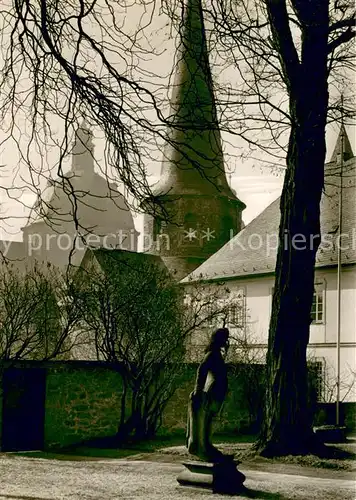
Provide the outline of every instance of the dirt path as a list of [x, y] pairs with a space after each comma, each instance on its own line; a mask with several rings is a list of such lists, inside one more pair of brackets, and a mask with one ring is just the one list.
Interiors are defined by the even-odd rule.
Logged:
[[[85, 460], [75, 461], [29, 458], [1, 455], [0, 460], [0, 500], [125, 500], [185, 500], [192, 499], [203, 500], [212, 499], [212, 493], [202, 490], [180, 487], [175, 480], [182, 468], [181, 462], [170, 463], [160, 460], [152, 461], [132, 459]], [[355, 483], [351, 473], [333, 471], [328, 477], [316, 477], [306, 474], [307, 471], [299, 466], [299, 473], [290, 473], [252, 469], [246, 464], [241, 464], [240, 469], [246, 476], [246, 492], [237, 498], [244, 499], [251, 498], [285, 500], [335, 500], [355, 500]], [[214, 500], [227, 500], [223, 495], [213, 495]]]

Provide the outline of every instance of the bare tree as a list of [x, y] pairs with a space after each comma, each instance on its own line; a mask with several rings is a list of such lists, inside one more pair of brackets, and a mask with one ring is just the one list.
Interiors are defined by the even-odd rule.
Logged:
[[44, 270], [36, 267], [24, 273], [20, 272], [10, 265], [1, 267], [0, 276], [0, 360], [8, 365], [19, 360], [34, 360], [65, 359], [69, 356], [72, 349], [79, 341], [79, 336], [77, 329], [79, 322], [79, 310], [73, 302], [68, 302], [67, 294], [70, 283], [67, 275], [62, 274], [54, 268], [49, 267]]
[[[30, 209], [22, 193], [35, 193], [43, 208], [49, 205], [42, 195], [48, 179], [58, 176], [56, 187], [61, 186], [71, 205], [70, 214], [56, 213], [57, 222], [69, 215], [73, 216], [76, 232], [86, 234], [90, 228], [82, 226], [78, 212], [78, 199], [88, 194], [65, 175], [66, 161], [71, 151], [71, 139], [85, 117], [88, 125], [102, 129], [105, 139], [104, 161], [98, 166], [107, 178], [109, 195], [114, 194], [111, 181], [123, 181], [132, 206], [151, 194], [147, 178], [147, 164], [156, 161], [156, 141], [163, 141], [164, 127], [160, 126], [163, 88], [160, 74], [155, 75], [144, 68], [145, 58], [154, 56], [155, 50], [145, 35], [156, 10], [155, 0], [148, 0], [132, 8], [137, 23], [125, 22], [130, 11], [129, 3], [85, 1], [53, 3], [32, 1], [10, 1], [0, 7], [1, 44], [0, 91], [2, 130], [0, 141], [5, 152], [12, 151], [10, 163], [6, 157], [4, 169], [15, 179], [13, 185], [7, 181], [0, 188], [6, 192], [4, 198], [16, 199]], [[2, 212], [2, 224], [10, 224], [15, 217]], [[51, 220], [45, 220], [48, 224], [55, 226]]]
[[[272, 155], [272, 164], [286, 158], [285, 178], [281, 202], [281, 219], [272, 315], [269, 334], [267, 385], [264, 423], [258, 447], [265, 455], [307, 453], [316, 446], [306, 399], [307, 377], [306, 357], [313, 290], [315, 257], [320, 241], [320, 220], [319, 205], [324, 182], [325, 130], [328, 119], [333, 120], [340, 116], [340, 103], [332, 97], [333, 86], [347, 86], [347, 71], [352, 69], [352, 42], [354, 37], [355, 13], [352, 0], [337, 1], [317, 0], [310, 2], [296, 0], [211, 0], [205, 13], [211, 26], [211, 42], [223, 51], [221, 73], [227, 66], [236, 65], [236, 84], [229, 84], [227, 93], [221, 92], [219, 125], [222, 130], [246, 139], [252, 148], [258, 147]], [[41, 144], [38, 130], [48, 131], [48, 114], [52, 113], [63, 118], [65, 129], [61, 146], [64, 155], [68, 145], [68, 128], [77, 118], [79, 111], [103, 128], [109, 146], [108, 157], [131, 193], [140, 201], [151, 197], [145, 174], [145, 162], [139, 144], [146, 144], [146, 158], [156, 142], [170, 139], [162, 128], [167, 122], [162, 113], [161, 93], [131, 77], [140, 55], [153, 51], [144, 48], [138, 37], [143, 35], [142, 24], [131, 38], [120, 23], [122, 13], [115, 2], [73, 2], [49, 3], [45, 1], [19, 0], [8, 5], [0, 12], [9, 43], [5, 43], [2, 89], [5, 99], [2, 107], [4, 114], [10, 113], [10, 134], [13, 135], [15, 119], [21, 108], [32, 118], [29, 143]], [[164, 3], [181, 31], [182, 23], [177, 7], [180, 1]], [[302, 251], [292, 243], [299, 234], [308, 243]], [[30, 78], [30, 90], [22, 92], [23, 76]], [[142, 2], [143, 8], [156, 5], [154, 0]], [[115, 66], [112, 56], [120, 58], [123, 66]], [[344, 115], [352, 115], [350, 104], [344, 111]], [[196, 7], [201, 10], [200, 0], [194, 0]], [[89, 28], [96, 25], [97, 34]]]
[[[329, 364], [315, 357], [315, 354], [308, 355], [308, 364], [311, 369], [311, 372], [315, 389], [317, 400], [323, 403], [332, 403], [336, 401], [338, 386], [338, 379], [336, 375], [335, 368]], [[356, 374], [347, 363], [340, 376], [340, 386], [341, 396], [340, 401], [342, 402], [347, 401], [348, 397], [354, 393], [355, 393]]]
[[[88, 124], [100, 128], [104, 134], [105, 146], [105, 165], [98, 165], [109, 179], [120, 179], [129, 195], [129, 200], [136, 208], [152, 195], [147, 177], [147, 165], [157, 162], [157, 152], [167, 138], [164, 112], [167, 105], [165, 82], [170, 72], [151, 71], [153, 66], [147, 66], [147, 59], [153, 59], [161, 53], [154, 41], [154, 30], [162, 31], [166, 26], [163, 20], [150, 32], [152, 19], [158, 19], [159, 10], [156, 0], [146, 0], [138, 3], [89, 0], [65, 1], [60, 4], [28, 0], [10, 1], [0, 9], [0, 25], [2, 29], [2, 57], [0, 82], [2, 127], [4, 132], [3, 143], [15, 144], [20, 164], [27, 167], [28, 175], [20, 175], [16, 189], [28, 189], [39, 194], [41, 181], [48, 179], [50, 167], [55, 167], [70, 200], [76, 205], [76, 190], [64, 176], [65, 160], [71, 149], [71, 137], [85, 117]], [[76, 219], [78, 229], [81, 223]]]
[[83, 326], [93, 332], [98, 359], [103, 359], [117, 368], [122, 377], [121, 410], [118, 427], [118, 439], [126, 441], [130, 435], [139, 438], [153, 436], [160, 425], [164, 408], [178, 386], [185, 369], [186, 351], [186, 344], [191, 334], [223, 312], [219, 309], [212, 310], [212, 304], [216, 302], [216, 294], [209, 299], [198, 290], [187, 295], [182, 287], [172, 280], [164, 266], [155, 260], [142, 258], [141, 254], [130, 254], [122, 252], [98, 250], [93, 252], [95, 259], [78, 271], [76, 293], [80, 298], [83, 321]]
[[[355, 19], [354, 2], [331, 2], [323, 0], [311, 2], [292, 0], [231, 1], [217, 0], [207, 12], [218, 34], [218, 42], [225, 46], [229, 64], [235, 64], [241, 84], [237, 89], [232, 88], [230, 95], [239, 116], [230, 118], [228, 129], [244, 127], [245, 135], [252, 145], [258, 145], [279, 159], [284, 146], [286, 157], [286, 171], [280, 205], [281, 217], [275, 282], [267, 359], [267, 378], [264, 420], [258, 446], [264, 455], [308, 453], [317, 447], [312, 428], [312, 421], [307, 402], [307, 370], [306, 353], [309, 337], [310, 315], [313, 292], [315, 256], [320, 242], [320, 201], [324, 183], [325, 143], [325, 129], [328, 119], [340, 118], [340, 101], [336, 103], [332, 88], [343, 78], [347, 81], [348, 71], [354, 69], [352, 60]], [[294, 242], [300, 236], [306, 244], [303, 249]], [[354, 110], [350, 107], [343, 111], [346, 116], [351, 115]], [[255, 135], [264, 128], [260, 141]]]
[[[264, 419], [257, 448], [263, 455], [303, 454], [319, 448], [312, 429], [312, 415], [308, 408], [307, 389], [308, 383], [306, 353], [309, 339], [310, 313], [313, 294], [315, 256], [320, 243], [320, 201], [324, 184], [325, 142], [325, 129], [328, 122], [354, 116], [354, 95], [347, 89], [354, 76], [355, 7], [352, 1], [332, 2], [324, 0], [309, 2], [294, 0], [210, 0], [203, 11], [199, 0], [195, 4], [201, 15], [205, 15], [210, 41], [219, 54], [214, 60], [222, 75], [226, 69], [236, 68], [236, 77], [233, 84], [221, 78], [216, 87], [220, 112], [219, 127], [228, 134], [244, 138], [249, 143], [249, 157], [267, 155], [267, 163], [279, 167], [284, 163], [285, 176], [280, 205], [281, 217], [275, 282], [267, 359], [267, 377]], [[177, 13], [177, 4], [182, 6], [185, 2], [166, 2], [166, 7], [180, 32], [183, 20]], [[340, 98], [340, 91], [346, 93], [342, 107]], [[295, 242], [300, 237], [306, 244], [302, 247]]]
[[[338, 384], [338, 380], [334, 370], [327, 366], [327, 372], [325, 375], [325, 380], [324, 389], [322, 397], [323, 402], [330, 403], [335, 401], [337, 396]], [[356, 373], [348, 366], [341, 374], [340, 390], [342, 395], [341, 402], [345, 402], [349, 396], [355, 393], [356, 379]]]

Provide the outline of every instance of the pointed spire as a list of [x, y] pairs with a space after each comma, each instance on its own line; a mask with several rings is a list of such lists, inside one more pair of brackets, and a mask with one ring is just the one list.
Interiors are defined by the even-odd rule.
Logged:
[[94, 146], [92, 140], [93, 135], [88, 125], [84, 119], [82, 123], [78, 128], [75, 133], [75, 138], [73, 147], [72, 152], [72, 170], [76, 173], [81, 173], [94, 170], [94, 157], [93, 159]]
[[330, 162], [336, 162], [338, 161], [338, 157], [341, 153], [341, 149], [342, 143], [343, 142], [344, 161], [346, 161], [354, 157], [354, 156], [350, 142], [345, 128], [344, 125], [341, 125], [339, 135], [336, 142], [333, 153], [331, 157]]
[[186, 128], [198, 128], [217, 126], [217, 118], [212, 78], [209, 61], [201, 0], [188, 0], [183, 12], [183, 31], [180, 46], [178, 50], [176, 75], [171, 100], [171, 109], [174, 114], [172, 118], [173, 123]]
[[155, 194], [205, 194], [224, 195], [236, 200], [235, 194], [231, 191], [225, 175], [223, 153], [216, 108], [212, 77], [209, 62], [206, 35], [204, 24], [201, 0], [186, 0], [186, 6], [183, 13], [182, 37], [178, 52], [176, 64], [176, 75], [171, 100], [171, 127], [168, 133], [169, 137], [169, 143], [165, 148], [160, 181], [155, 189]]

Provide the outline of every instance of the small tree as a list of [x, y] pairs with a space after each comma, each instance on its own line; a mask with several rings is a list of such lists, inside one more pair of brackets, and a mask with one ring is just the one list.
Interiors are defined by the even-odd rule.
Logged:
[[68, 303], [66, 296], [70, 282], [68, 274], [63, 274], [54, 268], [49, 266], [44, 270], [36, 267], [23, 273], [10, 265], [2, 265], [0, 272], [0, 360], [8, 362], [28, 359], [45, 360], [68, 356], [72, 348], [79, 340], [76, 330], [79, 320], [78, 309], [74, 303]]
[[266, 350], [259, 346], [256, 338], [255, 338], [248, 325], [243, 329], [232, 330], [230, 345], [230, 353], [232, 360], [232, 372], [239, 380], [239, 385], [244, 403], [248, 413], [248, 430], [253, 432], [260, 428], [262, 416], [263, 404], [263, 396], [265, 389], [265, 366]]
[[158, 261], [142, 254], [99, 250], [94, 252], [95, 259], [78, 273], [78, 288], [77, 292], [80, 296], [84, 326], [93, 332], [97, 357], [115, 365], [122, 376], [121, 410], [118, 426], [118, 440], [125, 441], [131, 436], [140, 439], [153, 436], [159, 428], [163, 411], [178, 385], [185, 366], [186, 342], [192, 332], [207, 322], [209, 317], [218, 313], [210, 311], [209, 306], [213, 299], [192, 300], [192, 295], [186, 296], [182, 287], [172, 280], [165, 267]]
[[335, 368], [324, 360], [316, 357], [314, 353], [308, 354], [308, 363], [309, 369], [315, 389], [317, 400], [322, 403], [331, 403], [336, 402], [338, 382], [342, 392], [341, 403], [347, 400], [349, 396], [355, 393], [356, 381], [356, 374], [347, 363], [340, 375], [340, 382], [338, 380]]
[[255, 423], [259, 426], [262, 415], [264, 385], [265, 381], [265, 366], [266, 350], [260, 346], [248, 323], [244, 289], [233, 290], [224, 282], [209, 284], [196, 283], [189, 281], [185, 284], [192, 316], [198, 313], [202, 321], [199, 326], [195, 326], [187, 355], [190, 361], [200, 362], [203, 356], [204, 350], [209, 342], [212, 330], [222, 326], [228, 327], [230, 332], [229, 340], [230, 344], [226, 361], [228, 362], [231, 376], [238, 379], [238, 384], [240, 391], [239, 401], [243, 400], [243, 406], [248, 412], [248, 426], [250, 430]]
[[74, 346], [87, 341], [78, 329], [79, 321], [79, 310], [74, 302], [68, 303], [67, 294], [70, 283], [69, 274], [63, 274], [54, 268], [48, 267], [44, 270], [34, 268], [23, 273], [10, 265], [3, 264], [0, 270], [0, 395], [2, 391], [2, 377], [5, 370], [11, 368], [17, 361], [32, 360], [68, 359]]
[[338, 383], [340, 383], [340, 389], [342, 394], [341, 402], [347, 401], [348, 397], [353, 394], [356, 394], [355, 388], [356, 386], [356, 373], [349, 366], [343, 370], [340, 376], [340, 382], [338, 382], [337, 376], [333, 367], [328, 366], [325, 371], [325, 377], [324, 390], [321, 396], [321, 400], [325, 403], [331, 403], [335, 401], [337, 397], [337, 391]]

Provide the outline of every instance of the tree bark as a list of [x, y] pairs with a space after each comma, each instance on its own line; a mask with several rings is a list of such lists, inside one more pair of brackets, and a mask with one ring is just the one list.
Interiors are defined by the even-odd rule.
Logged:
[[[328, 99], [327, 74], [327, 55], [328, 3], [316, 0], [314, 7], [319, 12], [313, 12], [313, 20], [307, 19], [303, 25], [301, 61], [288, 75], [289, 81], [290, 110], [292, 121], [287, 158], [287, 169], [280, 203], [281, 217], [279, 232], [279, 247], [277, 256], [275, 285], [269, 333], [267, 360], [266, 394], [263, 423], [257, 446], [261, 454], [268, 456], [294, 454], [305, 454], [315, 450], [316, 442], [312, 428], [312, 416], [308, 406], [307, 346], [309, 341], [310, 314], [313, 296], [315, 256], [320, 242], [320, 202], [324, 180], [325, 144], [325, 133]], [[308, 16], [311, 12], [298, 12], [300, 20]], [[308, 1], [303, 8], [312, 9]]]

